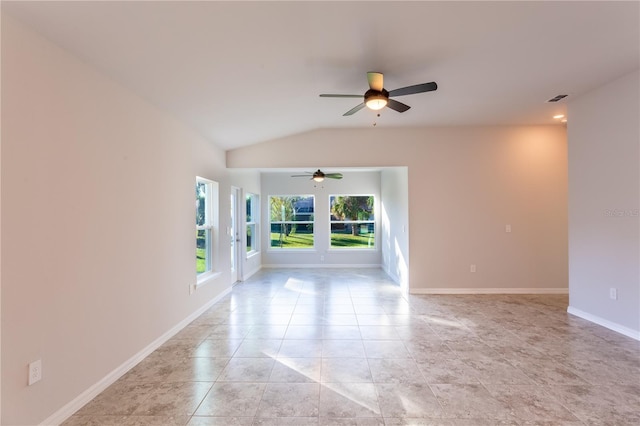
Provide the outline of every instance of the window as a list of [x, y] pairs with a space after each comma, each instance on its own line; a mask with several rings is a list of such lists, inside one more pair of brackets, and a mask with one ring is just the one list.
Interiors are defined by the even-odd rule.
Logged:
[[196, 182], [196, 271], [199, 279], [205, 276], [209, 273], [213, 272], [213, 251], [216, 221], [217, 203], [217, 183], [197, 176]]
[[258, 242], [259, 230], [258, 226], [259, 218], [259, 195], [248, 193], [246, 196], [246, 247], [247, 253], [251, 253], [259, 251], [259, 240]]
[[314, 197], [309, 195], [286, 195], [282, 196], [269, 196], [270, 218], [270, 248], [295, 249], [306, 249], [314, 247]]
[[374, 196], [368, 195], [359, 196], [349, 195], [332, 195], [330, 198], [330, 222], [331, 226], [330, 245], [331, 248], [365, 248], [370, 249], [375, 248], [375, 224], [374, 209], [375, 201]]

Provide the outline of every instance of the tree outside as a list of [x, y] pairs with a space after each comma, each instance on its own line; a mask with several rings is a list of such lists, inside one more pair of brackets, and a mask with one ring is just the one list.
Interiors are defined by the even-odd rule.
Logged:
[[314, 244], [313, 241], [313, 224], [314, 218], [313, 205], [313, 196], [270, 196], [270, 205], [271, 239], [271, 247], [290, 248], [312, 248]]
[[206, 244], [207, 246], [206, 236], [207, 232], [203, 229], [198, 229], [197, 227], [206, 225], [206, 184], [197, 181], [195, 189], [196, 203], [196, 271], [198, 275], [206, 271]]
[[[368, 221], [373, 220], [373, 214], [374, 196], [336, 196], [331, 198], [331, 213], [336, 220], [345, 222], [352, 221]], [[357, 236], [359, 233], [359, 227], [354, 224], [350, 224], [351, 232], [353, 236]]]

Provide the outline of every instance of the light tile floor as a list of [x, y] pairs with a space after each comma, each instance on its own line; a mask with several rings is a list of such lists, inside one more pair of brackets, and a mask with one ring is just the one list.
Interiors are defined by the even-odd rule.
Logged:
[[407, 302], [382, 270], [368, 269], [263, 270], [246, 282], [235, 286], [232, 292], [71, 417], [64, 425], [275, 425], [279, 426], [332, 425], [636, 425], [640, 424], [640, 342], [566, 314], [567, 297], [547, 295], [411, 296]]

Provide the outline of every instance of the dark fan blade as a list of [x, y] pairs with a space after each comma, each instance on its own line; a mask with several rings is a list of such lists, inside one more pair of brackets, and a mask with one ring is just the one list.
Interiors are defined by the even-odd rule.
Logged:
[[410, 86], [405, 87], [393, 90], [388, 93], [390, 97], [407, 95], [426, 92], [433, 91], [437, 90], [437, 85], [434, 81], [429, 83], [427, 83]]
[[363, 102], [345, 113], [343, 116], [348, 116], [352, 115], [365, 107], [365, 103]]
[[392, 99], [388, 99], [387, 107], [401, 113], [406, 111], [411, 108], [410, 107], [410, 106], [394, 100]]
[[369, 85], [372, 90], [378, 91], [382, 91], [383, 89], [383, 75], [382, 73], [374, 72], [368, 72], [367, 75]]
[[301, 175], [291, 175], [291, 177], [312, 177], [313, 174], [308, 172], [307, 173], [309, 174]]
[[318, 96], [323, 97], [342, 98], [363, 98], [363, 95], [340, 94], [339, 94], [321, 94]]
[[340, 173], [327, 173], [323, 176], [326, 178], [337, 179], [342, 179], [343, 175]]

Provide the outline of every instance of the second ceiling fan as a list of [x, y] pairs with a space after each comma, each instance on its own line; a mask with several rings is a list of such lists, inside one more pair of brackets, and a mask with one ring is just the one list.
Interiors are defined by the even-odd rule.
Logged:
[[[362, 109], [366, 106], [373, 110], [380, 110], [386, 106], [400, 113], [407, 111], [410, 106], [389, 98], [394, 97], [433, 91], [437, 90], [437, 84], [433, 82], [414, 85], [387, 91], [383, 86], [383, 74], [378, 72], [368, 72], [367, 76], [370, 89], [365, 93], [363, 102], [345, 113], [343, 116], [349, 116]], [[363, 95], [339, 94], [320, 94], [319, 97], [350, 98], [362, 98]]]
[[319, 169], [314, 172], [303, 172], [307, 174], [299, 175], [293, 175], [290, 177], [307, 177], [317, 182], [322, 182], [325, 178], [336, 179], [342, 179], [343, 175], [340, 173], [324, 173]]

